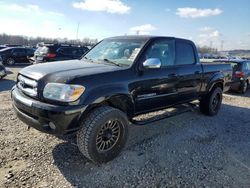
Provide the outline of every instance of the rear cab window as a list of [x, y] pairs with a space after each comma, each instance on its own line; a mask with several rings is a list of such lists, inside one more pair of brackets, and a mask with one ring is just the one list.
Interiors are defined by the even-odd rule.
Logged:
[[193, 45], [188, 42], [182, 41], [180, 40], [176, 40], [176, 65], [188, 65], [196, 63], [196, 59], [194, 50]]

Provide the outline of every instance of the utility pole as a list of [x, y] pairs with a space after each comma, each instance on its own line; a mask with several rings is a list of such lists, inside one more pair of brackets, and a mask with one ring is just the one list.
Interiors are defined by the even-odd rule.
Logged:
[[63, 41], [61, 41], [63, 37], [62, 35], [62, 31], [61, 33], [62, 29], [63, 28], [59, 27], [58, 30], [59, 33], [58, 38], [57, 40], [61, 42]]
[[78, 35], [80, 23], [78, 22], [76, 33], [76, 40], [78, 40]]
[[213, 41], [210, 41], [210, 53], [212, 53], [213, 49], [212, 50], [213, 45]]
[[221, 49], [219, 50], [223, 51], [224, 44], [224, 40], [221, 40]]

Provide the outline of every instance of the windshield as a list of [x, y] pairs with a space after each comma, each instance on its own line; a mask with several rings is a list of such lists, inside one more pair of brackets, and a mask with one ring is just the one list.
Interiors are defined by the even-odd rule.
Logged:
[[128, 66], [128, 67], [132, 65], [138, 54], [145, 43], [147, 39], [106, 39], [108, 40], [104, 40], [97, 45], [87, 53], [87, 54], [83, 57], [94, 61], [101, 62], [99, 61], [104, 61], [107, 63], [114, 63], [120, 66]]

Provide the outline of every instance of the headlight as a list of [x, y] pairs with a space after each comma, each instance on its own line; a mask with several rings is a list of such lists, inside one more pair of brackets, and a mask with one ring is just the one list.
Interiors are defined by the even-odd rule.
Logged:
[[4, 70], [0, 70], [0, 76], [4, 76], [5, 75], [5, 71]]
[[72, 102], [77, 100], [83, 93], [85, 89], [86, 88], [80, 85], [75, 85], [56, 83], [48, 83], [45, 87], [43, 92], [43, 96], [48, 99], [60, 101], [65, 102]]

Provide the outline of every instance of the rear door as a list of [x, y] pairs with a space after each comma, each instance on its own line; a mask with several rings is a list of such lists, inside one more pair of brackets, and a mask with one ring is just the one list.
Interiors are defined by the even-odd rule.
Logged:
[[202, 66], [199, 62], [198, 58], [196, 54], [197, 53], [194, 44], [186, 40], [177, 39], [176, 42], [176, 62], [175, 60], [176, 69], [178, 77], [178, 83], [177, 88], [178, 94], [180, 101], [189, 101], [189, 100], [197, 98], [200, 92], [202, 81], [202, 75], [203, 73]]
[[25, 49], [21, 48], [16, 48], [12, 50], [12, 55], [14, 59], [18, 62], [26, 62], [27, 58], [26, 57], [26, 53]]

